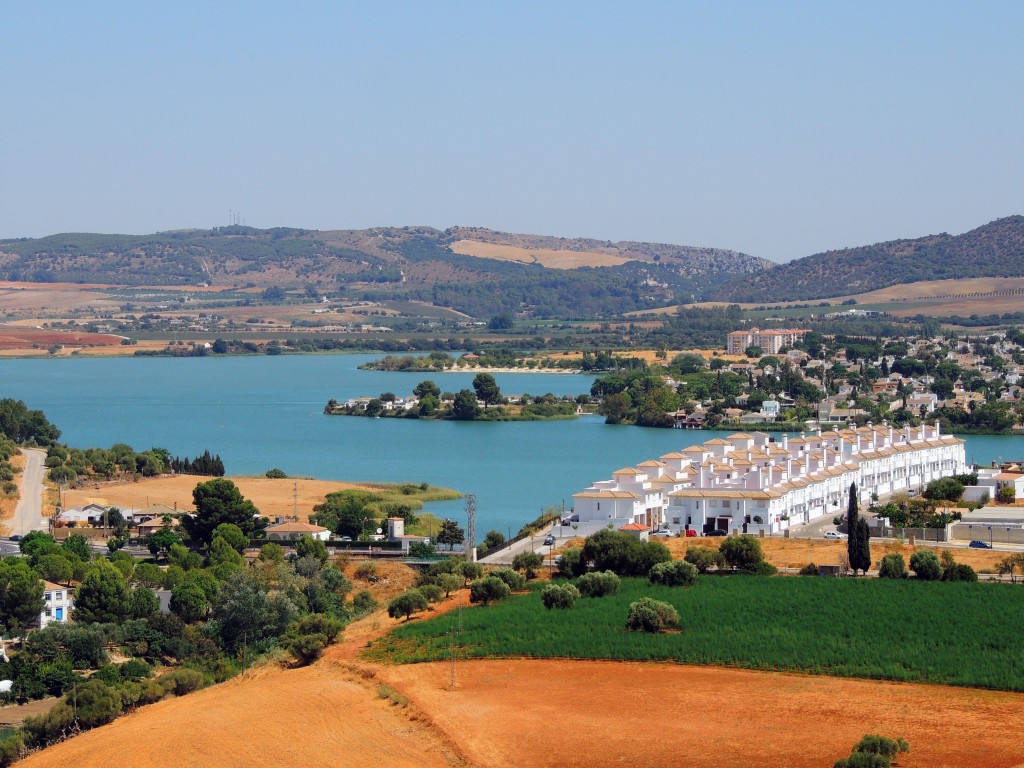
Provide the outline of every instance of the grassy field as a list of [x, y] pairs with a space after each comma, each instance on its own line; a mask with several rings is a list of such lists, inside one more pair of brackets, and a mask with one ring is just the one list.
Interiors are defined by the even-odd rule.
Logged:
[[[539, 586], [502, 604], [462, 610], [462, 632], [455, 641], [460, 657], [508, 656], [651, 661], [660, 660], [772, 670], [798, 670], [810, 673], [1024, 691], [1024, 658], [1018, 642], [1024, 631], [1024, 590], [1011, 585], [782, 577], [703, 577], [690, 589], [654, 587], [645, 580], [624, 580], [619, 594], [599, 599], [583, 598], [569, 611], [548, 611], [541, 604]], [[404, 624], [366, 651], [373, 660], [406, 663], [449, 658], [449, 630], [457, 619], [455, 614]], [[644, 595], [676, 605], [682, 620], [682, 632], [653, 635], [630, 633], [624, 627], [628, 604]]]

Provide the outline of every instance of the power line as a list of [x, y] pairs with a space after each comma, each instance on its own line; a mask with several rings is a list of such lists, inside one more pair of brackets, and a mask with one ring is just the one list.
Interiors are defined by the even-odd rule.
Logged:
[[465, 495], [466, 503], [467, 526], [465, 551], [467, 559], [471, 562], [475, 562], [476, 558], [475, 550], [476, 532], [476, 496], [470, 492]]

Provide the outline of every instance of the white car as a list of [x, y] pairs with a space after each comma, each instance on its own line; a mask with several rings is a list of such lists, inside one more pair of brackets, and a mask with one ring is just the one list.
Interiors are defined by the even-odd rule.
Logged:
[[828, 531], [824, 533], [824, 538], [828, 539], [845, 540], [848, 538], [846, 534], [841, 533], [837, 531]]

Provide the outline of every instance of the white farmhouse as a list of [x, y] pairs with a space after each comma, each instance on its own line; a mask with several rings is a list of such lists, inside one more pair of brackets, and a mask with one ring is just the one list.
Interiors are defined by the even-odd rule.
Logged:
[[306, 536], [323, 541], [327, 541], [330, 535], [330, 530], [324, 527], [304, 522], [283, 522], [266, 528], [267, 539], [271, 541], [293, 541], [302, 537]]
[[44, 606], [39, 618], [38, 627], [42, 629], [54, 622], [68, 623], [74, 606], [72, 589], [44, 580]]

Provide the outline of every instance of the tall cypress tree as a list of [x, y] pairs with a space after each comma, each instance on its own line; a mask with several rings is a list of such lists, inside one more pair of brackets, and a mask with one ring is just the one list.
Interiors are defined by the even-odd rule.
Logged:
[[865, 575], [871, 564], [870, 543], [869, 545], [870, 532], [867, 520], [861, 517], [857, 522], [858, 535], [857, 536], [857, 561], [855, 566], [851, 561], [851, 565], [862, 570]]
[[858, 516], [857, 488], [855, 483], [851, 483], [849, 491], [848, 509], [846, 518], [848, 559], [850, 567], [856, 572], [859, 559], [859, 548], [858, 543], [859, 529], [857, 525]]

